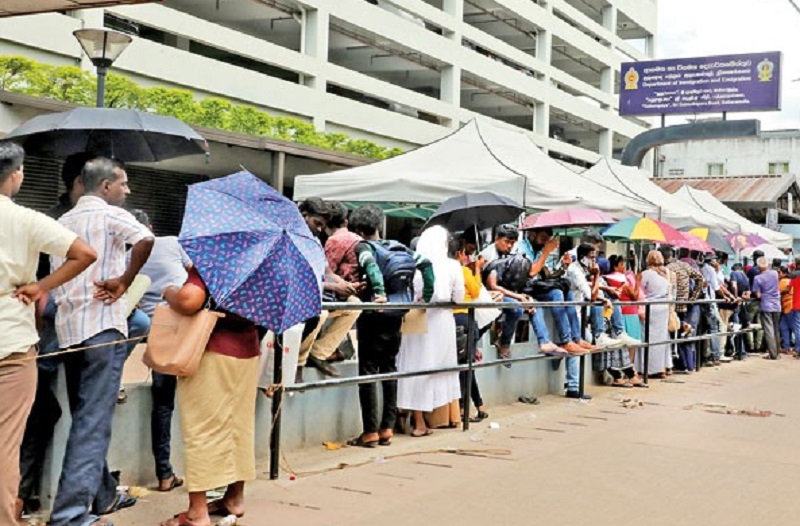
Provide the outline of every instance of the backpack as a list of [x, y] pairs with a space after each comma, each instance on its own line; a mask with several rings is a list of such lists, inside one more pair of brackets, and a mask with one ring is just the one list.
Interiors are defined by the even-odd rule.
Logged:
[[532, 263], [525, 255], [519, 254], [514, 254], [497, 259], [486, 265], [483, 270], [482, 277], [485, 282], [493, 271], [497, 276], [497, 285], [513, 292], [522, 292], [526, 285], [529, 279], [529, 275]]
[[[414, 299], [414, 278], [417, 264], [413, 253], [405, 246], [399, 242], [388, 240], [368, 242], [374, 252], [375, 260], [382, 274], [387, 298], [390, 303], [412, 303]], [[385, 314], [392, 316], [403, 316], [408, 310], [386, 310]]]

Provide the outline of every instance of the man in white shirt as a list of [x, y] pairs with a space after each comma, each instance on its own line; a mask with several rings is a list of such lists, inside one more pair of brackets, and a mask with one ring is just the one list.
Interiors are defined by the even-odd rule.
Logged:
[[[82, 233], [99, 255], [98, 261], [76, 280], [56, 289], [54, 295], [57, 306], [56, 329], [61, 348], [87, 348], [81, 352], [66, 355], [64, 361], [72, 421], [57, 493], [54, 502], [50, 524], [56, 526], [103, 524], [97, 517], [134, 504], [135, 500], [126, 495], [113, 493], [110, 502], [94, 502], [110, 485], [112, 480], [105, 461], [110, 441], [112, 420], [123, 364], [128, 355], [126, 305], [120, 299], [148, 258], [154, 242], [152, 233], [128, 212], [119, 207], [130, 192], [124, 168], [108, 159], [98, 158], [88, 162], [83, 168], [81, 176], [85, 192], [73, 209], [62, 216], [59, 222], [73, 232]], [[130, 261], [126, 268], [126, 248], [132, 245]], [[52, 258], [53, 267], [60, 263], [59, 258]], [[89, 507], [94, 503], [96, 513], [90, 513]]]
[[[35, 320], [35, 304], [46, 301], [48, 291], [77, 276], [97, 258], [96, 253], [75, 234], [44, 215], [14, 204], [10, 199], [18, 193], [24, 178], [23, 168], [24, 150], [14, 143], [2, 142], [0, 146], [0, 226], [0, 299], [0, 332], [3, 336], [0, 346], [0, 469], [0, 525], [16, 525], [21, 510], [17, 498], [19, 479], [19, 450], [28, 414], [32, 405], [36, 388], [36, 367], [34, 347], [39, 340]], [[64, 258], [63, 263], [51, 274], [37, 282], [35, 278], [41, 252]]]

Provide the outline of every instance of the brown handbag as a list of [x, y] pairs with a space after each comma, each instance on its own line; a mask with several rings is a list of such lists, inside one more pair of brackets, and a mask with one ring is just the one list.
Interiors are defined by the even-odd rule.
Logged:
[[146, 350], [143, 356], [143, 363], [158, 373], [182, 377], [192, 376], [197, 370], [213, 330], [217, 321], [225, 315], [206, 308], [191, 316], [182, 315], [166, 305], [157, 305], [153, 317]]

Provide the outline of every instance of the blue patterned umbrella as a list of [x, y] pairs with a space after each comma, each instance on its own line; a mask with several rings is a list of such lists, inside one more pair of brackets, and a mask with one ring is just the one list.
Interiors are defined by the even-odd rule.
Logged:
[[219, 179], [189, 186], [185, 215], [179, 241], [197, 268], [219, 307], [250, 320], [276, 333], [282, 333], [290, 327], [319, 314], [321, 307], [321, 283], [325, 267], [325, 256], [322, 248], [310, 231], [294, 203], [248, 172], [241, 172]]

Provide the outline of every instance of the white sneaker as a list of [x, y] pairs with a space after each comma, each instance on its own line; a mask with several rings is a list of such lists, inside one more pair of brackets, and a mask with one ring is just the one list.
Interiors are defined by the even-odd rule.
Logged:
[[623, 342], [620, 340], [612, 338], [605, 333], [603, 333], [596, 338], [595, 345], [601, 348], [615, 347], [623, 345]]
[[625, 332], [623, 332], [615, 337], [625, 345], [633, 346], [642, 344], [641, 340], [634, 338]]

